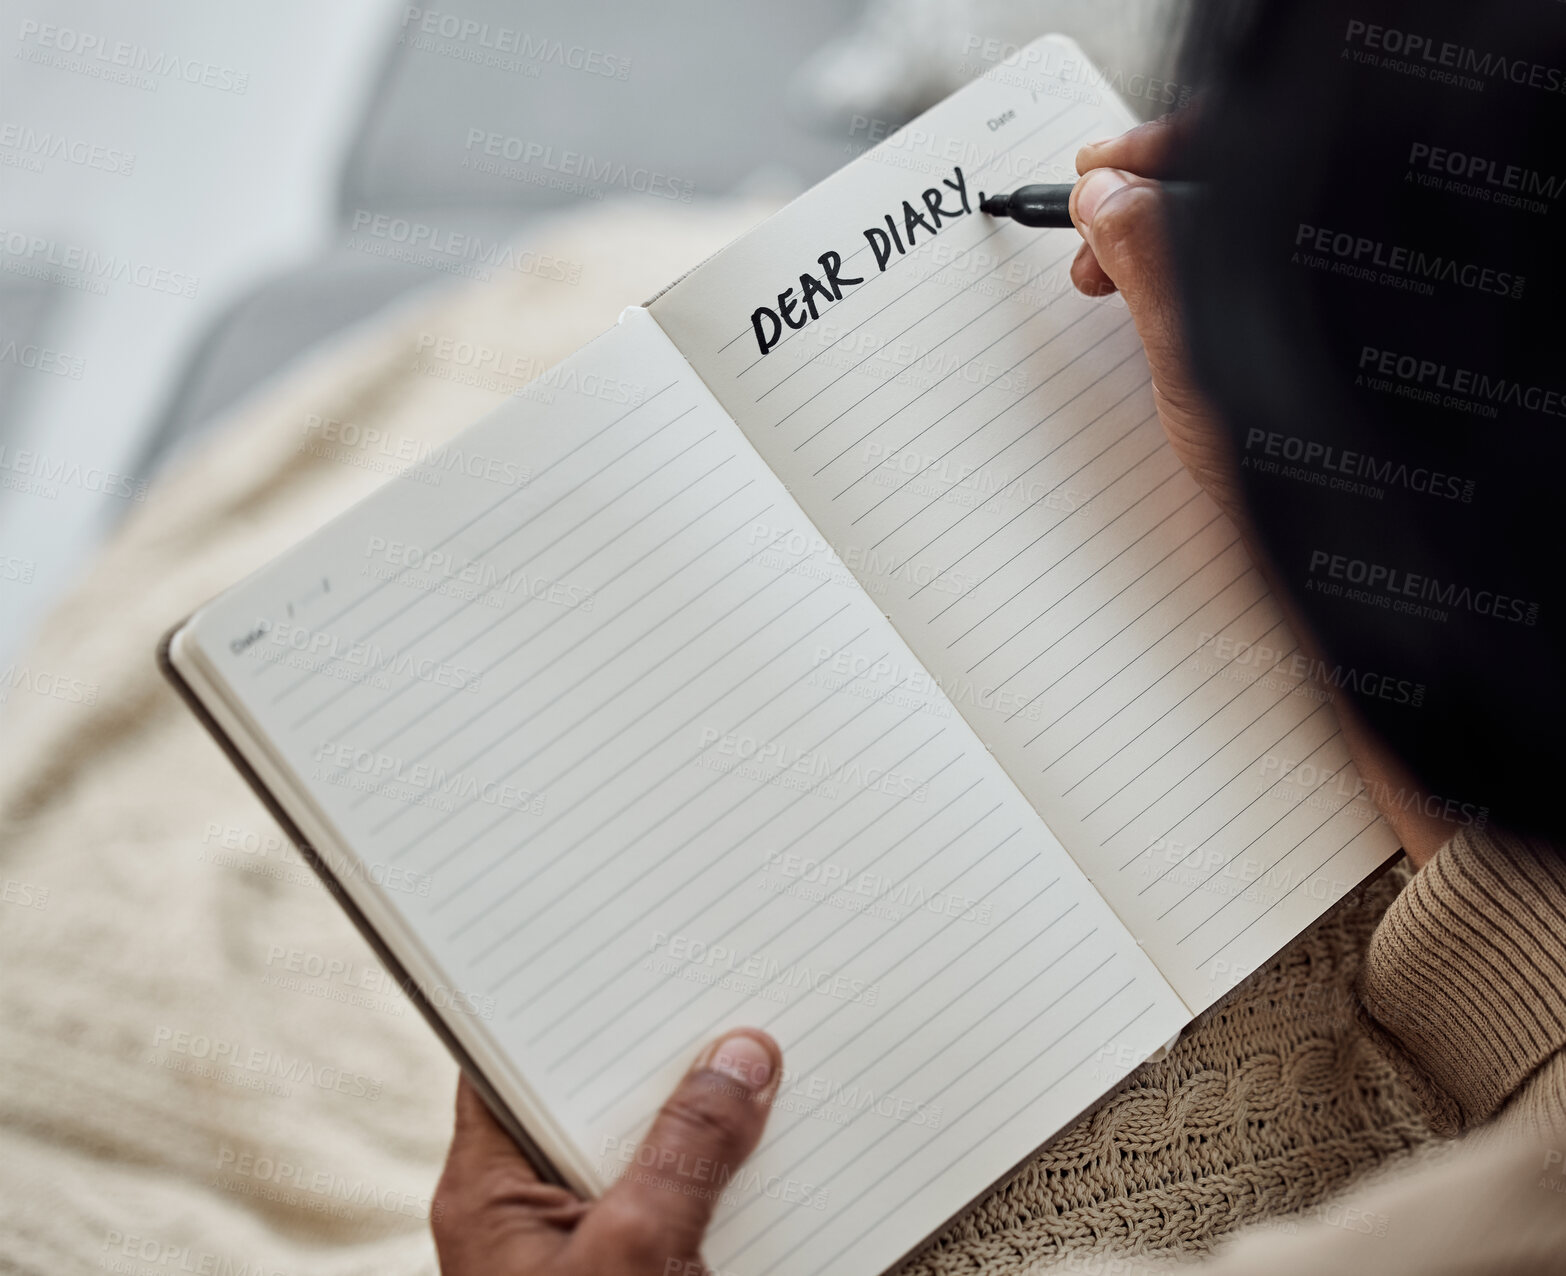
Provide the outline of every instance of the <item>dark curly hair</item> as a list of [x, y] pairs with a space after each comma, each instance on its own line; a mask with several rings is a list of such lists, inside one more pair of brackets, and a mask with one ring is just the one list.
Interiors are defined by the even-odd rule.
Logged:
[[1553, 0], [1506, 0], [1499, 4], [1370, 0], [1199, 0], [1187, 36], [1187, 80], [1204, 86], [1172, 201], [1176, 255], [1193, 362], [1231, 437], [1248, 507], [1277, 579], [1303, 612], [1337, 681], [1437, 799], [1488, 808], [1490, 818], [1521, 831], [1562, 835], [1566, 716], [1566, 535], [1566, 5]]

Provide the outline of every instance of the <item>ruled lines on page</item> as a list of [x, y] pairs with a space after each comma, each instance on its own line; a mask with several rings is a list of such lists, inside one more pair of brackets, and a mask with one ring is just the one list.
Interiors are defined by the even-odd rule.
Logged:
[[[203, 647], [444, 974], [437, 1005], [483, 1026], [603, 1182], [636, 1169], [633, 1150], [650, 1117], [702, 1044], [732, 1025], [762, 1026], [782, 1043], [788, 1068], [765, 1148], [722, 1184], [718, 1229], [730, 1272], [881, 1270], [929, 1226], [929, 1215], [981, 1190], [1184, 1025], [1185, 1007], [854, 579], [647, 314], [637, 311], [565, 367], [584, 386], [599, 373], [639, 389], [630, 402], [518, 403], [463, 436], [463, 446], [515, 462], [530, 475], [521, 489], [485, 500], [482, 480], [432, 494], [415, 482], [392, 486], [197, 617]], [[295, 627], [280, 625], [290, 602], [310, 595]]]
[[[1067, 274], [1080, 237], [955, 212], [951, 156], [973, 158], [961, 179], [969, 191], [1061, 174], [1083, 136], [1107, 136], [1130, 122], [1111, 107], [1032, 91], [997, 77], [978, 82], [917, 121], [922, 149], [891, 142], [829, 180], [661, 296], [651, 310], [861, 582], [1194, 1010], [1211, 1004], [1396, 849], [1361, 789], [1334, 720], [1237, 533], [1185, 471], [1162, 435], [1138, 338], [1122, 301], [1077, 296]], [[841, 245], [842, 296], [826, 296], [800, 278], [814, 308], [765, 295], [782, 259], [809, 273], [821, 245]], [[877, 216], [903, 199], [949, 215], [906, 225], [901, 251], [883, 249]], [[757, 306], [798, 321], [769, 346], [771, 318], [745, 326]], [[846, 251], [862, 227], [865, 244], [857, 258]]]

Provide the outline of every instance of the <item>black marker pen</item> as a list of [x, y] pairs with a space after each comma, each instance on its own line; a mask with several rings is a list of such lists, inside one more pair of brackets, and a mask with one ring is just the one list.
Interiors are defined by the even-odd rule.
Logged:
[[[1026, 185], [1008, 194], [992, 195], [979, 194], [979, 207], [981, 212], [990, 216], [1011, 218], [1021, 225], [1036, 228], [1069, 228], [1073, 226], [1069, 211], [1069, 202], [1075, 183]], [[1165, 192], [1177, 198], [1188, 202], [1194, 198], [1191, 192], [1193, 184], [1185, 181], [1167, 180], [1160, 183]]]
[[988, 196], [980, 191], [980, 212], [991, 216], [1011, 218], [1022, 225], [1038, 228], [1070, 228], [1073, 224], [1069, 212], [1069, 201], [1075, 183], [1061, 184], [1035, 184], [1023, 186], [1012, 193]]

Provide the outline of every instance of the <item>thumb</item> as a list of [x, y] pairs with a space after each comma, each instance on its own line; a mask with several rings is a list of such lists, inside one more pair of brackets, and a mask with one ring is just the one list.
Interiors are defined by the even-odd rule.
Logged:
[[[1077, 182], [1070, 200], [1071, 215], [1086, 244], [1072, 275], [1088, 291], [1118, 290], [1124, 298], [1141, 337], [1156, 378], [1163, 380], [1163, 374], [1185, 376], [1184, 354], [1180, 339], [1178, 306], [1167, 238], [1163, 191], [1158, 182], [1114, 168], [1092, 169]], [[1098, 290], [1091, 287], [1095, 268], [1104, 277]]]
[[694, 1258], [721, 1194], [732, 1175], [759, 1142], [780, 1075], [781, 1053], [773, 1039], [758, 1030], [742, 1029], [715, 1042], [704, 1051], [656, 1117], [630, 1168], [595, 1208], [577, 1237], [583, 1248], [605, 1262], [601, 1270], [663, 1272], [670, 1261]]
[[1166, 419], [1203, 418], [1209, 411], [1194, 381], [1182, 336], [1181, 315], [1167, 236], [1163, 188], [1158, 182], [1111, 167], [1090, 170], [1076, 183], [1071, 198], [1069, 211], [1086, 244], [1071, 272], [1080, 289], [1092, 293], [1118, 290], [1123, 296], [1145, 350], [1159, 402]]

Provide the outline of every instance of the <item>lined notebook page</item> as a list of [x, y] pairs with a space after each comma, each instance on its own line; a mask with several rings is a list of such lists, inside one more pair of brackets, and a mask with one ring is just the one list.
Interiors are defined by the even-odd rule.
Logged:
[[497, 486], [464, 467], [437, 487], [402, 479], [198, 615], [193, 630], [216, 674], [269, 738], [388, 904], [402, 914], [447, 986], [435, 999], [492, 1035], [515, 1068], [499, 1089], [533, 1094], [576, 1141], [576, 1161], [602, 1182], [619, 1174], [650, 1117], [702, 1044], [727, 1026], [757, 1024], [781, 1041], [789, 1069], [762, 1149], [728, 1185], [706, 1255], [723, 1272], [877, 1272], [1049, 1136], [1185, 1023], [1185, 1009], [888, 623], [646, 313], [632, 310], [618, 328], [561, 365], [553, 403], [523, 398], [460, 438], [459, 447], [521, 480]]
[[[1074, 230], [1030, 230], [977, 213], [978, 195], [1032, 181], [1072, 181], [1077, 147], [1133, 122], [1106, 90], [1088, 91], [1074, 45], [1051, 38], [953, 97], [699, 268], [652, 304], [653, 313], [1193, 1009], [1209, 1005], [1395, 851], [1396, 843], [1362, 792], [1330, 709], [1304, 680], [1304, 660], [1232, 527], [1183, 470], [1156, 421], [1145, 360], [1123, 302], [1085, 300], [1072, 290], [1067, 269], [1081, 242]], [[863, 280], [825, 296], [799, 279], [830, 248], [843, 259], [836, 276]], [[928, 205], [926, 189], [951, 216], [908, 221]]]

